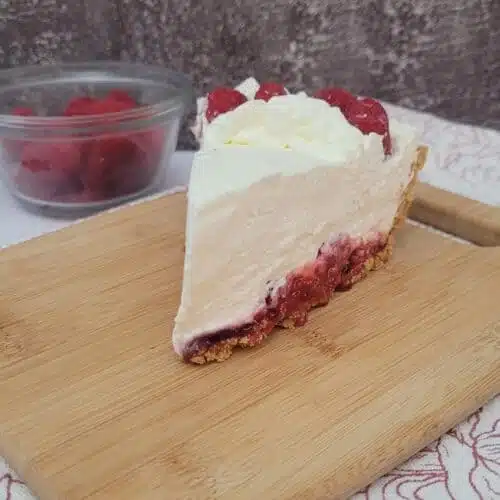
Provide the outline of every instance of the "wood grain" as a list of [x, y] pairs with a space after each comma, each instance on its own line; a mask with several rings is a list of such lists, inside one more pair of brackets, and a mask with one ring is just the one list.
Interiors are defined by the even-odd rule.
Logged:
[[415, 199], [410, 211], [410, 218], [481, 246], [500, 246], [500, 207], [488, 205], [453, 193], [436, 188], [428, 184], [419, 183], [415, 191]]
[[315, 311], [306, 327], [291, 331], [278, 331], [260, 348], [240, 351], [225, 363], [199, 367], [183, 364], [171, 350], [170, 333], [179, 300], [183, 258], [185, 199], [181, 193], [105, 214], [59, 232], [0, 251], [0, 451], [25, 479], [41, 500], [80, 499], [303, 499], [344, 498], [396, 466], [500, 392], [500, 318], [497, 298], [500, 287], [500, 250], [467, 246], [409, 225], [399, 231], [393, 262], [347, 293], [341, 294], [326, 307]]

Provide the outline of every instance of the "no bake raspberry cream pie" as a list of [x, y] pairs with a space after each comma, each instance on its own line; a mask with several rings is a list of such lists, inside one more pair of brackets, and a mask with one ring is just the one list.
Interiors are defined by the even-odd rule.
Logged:
[[250, 78], [235, 89], [217, 88], [200, 101], [197, 122], [193, 130], [200, 143], [200, 150], [195, 157], [189, 186], [184, 275], [181, 302], [175, 321], [173, 336], [174, 349], [184, 360], [199, 364], [227, 359], [235, 346], [254, 346], [261, 343], [276, 326], [294, 327], [303, 325], [311, 308], [327, 304], [334, 291], [347, 289], [387, 261], [391, 253], [394, 229], [406, 217], [418, 171], [425, 164], [426, 148], [418, 146], [413, 129], [388, 118], [383, 106], [373, 99], [356, 97], [342, 89], [323, 89], [311, 97], [304, 93], [290, 94], [281, 84], [261, 84]]

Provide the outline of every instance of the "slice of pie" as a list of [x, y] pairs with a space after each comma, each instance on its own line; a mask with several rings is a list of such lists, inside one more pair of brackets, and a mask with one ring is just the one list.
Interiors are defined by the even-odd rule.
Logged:
[[184, 273], [181, 302], [175, 321], [173, 340], [174, 349], [184, 360], [199, 364], [227, 359], [236, 346], [254, 346], [262, 343], [276, 326], [295, 327], [305, 324], [310, 309], [328, 303], [334, 291], [345, 290], [387, 261], [391, 254], [394, 230], [406, 217], [418, 171], [425, 163], [426, 147], [418, 147], [413, 129], [388, 118], [382, 106], [372, 99], [357, 98], [341, 89], [324, 89], [312, 97], [302, 94], [291, 95], [278, 84], [259, 84], [251, 78], [236, 89], [217, 89], [200, 102], [199, 116], [194, 131], [202, 145], [194, 160], [189, 186]]

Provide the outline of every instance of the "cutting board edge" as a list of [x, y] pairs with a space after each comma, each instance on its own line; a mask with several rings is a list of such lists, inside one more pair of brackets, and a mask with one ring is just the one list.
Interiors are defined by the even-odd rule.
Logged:
[[19, 458], [16, 458], [16, 453], [9, 450], [16, 447], [14, 443], [11, 444], [8, 434], [2, 431], [0, 434], [0, 454], [5, 460], [9, 466], [23, 482], [37, 500], [64, 500], [56, 493], [52, 493], [50, 486], [50, 480], [44, 478], [43, 474], [38, 474], [29, 459], [23, 460], [19, 453]]
[[[399, 456], [399, 458], [386, 466], [383, 470], [375, 475], [367, 482], [360, 483], [358, 486], [347, 491], [340, 496], [339, 500], [347, 498], [361, 491], [372, 484], [379, 479], [404, 464], [427, 446], [440, 438], [453, 429], [479, 410], [500, 393], [500, 384], [486, 393], [484, 397], [479, 398], [465, 411], [458, 412], [455, 418], [449, 420], [454, 422], [437, 426], [433, 430], [434, 432], [428, 434], [421, 441], [419, 445], [412, 447], [411, 451]], [[52, 500], [50, 497], [48, 500]]]
[[415, 198], [409, 212], [409, 217], [414, 220], [465, 240], [480, 246], [500, 247], [500, 207], [489, 205], [433, 186], [419, 181], [415, 189]]

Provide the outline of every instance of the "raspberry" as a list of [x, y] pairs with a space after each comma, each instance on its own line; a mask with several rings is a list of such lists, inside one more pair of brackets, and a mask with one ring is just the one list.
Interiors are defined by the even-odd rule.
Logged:
[[93, 109], [94, 105], [98, 100], [90, 97], [77, 97], [70, 100], [66, 107], [64, 111], [63, 116], [69, 117], [74, 116], [83, 116], [90, 115], [94, 114]]
[[287, 94], [285, 87], [281, 84], [272, 82], [268, 82], [266, 83], [262, 83], [259, 88], [255, 95], [255, 100], [260, 100], [269, 101], [272, 97], [279, 96]]
[[246, 97], [241, 93], [234, 89], [226, 87], [219, 87], [210, 92], [207, 97], [207, 107], [205, 115], [209, 123], [210, 122], [221, 114], [231, 111], [247, 101]]
[[[134, 134], [131, 138], [137, 146], [145, 155], [144, 161], [154, 169], [156, 169], [161, 159], [165, 142], [167, 132], [161, 127]], [[140, 167], [144, 167], [144, 165], [140, 165]]]
[[346, 118], [351, 124], [355, 126], [364, 134], [375, 133], [383, 136], [383, 145], [385, 154], [389, 155], [392, 151], [391, 139], [389, 131], [389, 121], [385, 110], [379, 102], [370, 98], [360, 98], [350, 105], [345, 114]]
[[63, 173], [70, 174], [76, 173], [80, 170], [81, 160], [81, 150], [79, 145], [70, 142], [64, 143], [47, 143], [37, 142], [27, 144], [23, 151], [21, 163], [22, 167], [33, 172], [48, 171], [56, 170]]
[[94, 115], [102, 114], [115, 113], [130, 110], [135, 108], [136, 106], [135, 102], [128, 100], [118, 100], [108, 96], [107, 98], [99, 100], [93, 103], [92, 108]]
[[313, 96], [317, 98], [325, 101], [331, 106], [338, 107], [344, 114], [351, 104], [356, 101], [356, 97], [349, 92], [341, 88], [336, 88], [332, 87], [318, 90]]
[[34, 111], [30, 108], [26, 107], [17, 107], [12, 109], [11, 114], [17, 116], [27, 116], [25, 117], [31, 116], [35, 116], [35, 115]]
[[134, 107], [137, 107], [137, 102], [126, 92], [122, 90], [116, 89], [110, 91], [107, 95], [106, 99], [125, 103]]
[[106, 98], [100, 99], [89, 97], [78, 97], [71, 100], [68, 104], [64, 112], [64, 116], [84, 116], [95, 115], [119, 112], [129, 110], [137, 107], [136, 102], [124, 92], [120, 91], [111, 91]]
[[142, 150], [137, 150], [134, 159], [126, 164], [124, 164], [119, 174], [115, 179], [114, 186], [114, 195], [117, 196], [130, 194], [145, 188], [151, 183], [157, 171], [157, 163], [152, 163], [147, 155]]
[[[100, 199], [116, 195], [121, 190], [121, 186], [133, 176], [132, 168], [137, 166], [136, 160], [138, 148], [131, 137], [113, 137], [89, 141], [85, 146], [86, 156], [86, 163], [84, 171], [80, 174], [84, 189], [78, 195], [78, 199]], [[77, 98], [70, 103], [69, 109], [70, 113], [85, 115], [99, 115], [122, 112], [136, 108], [138, 104], [124, 91], [115, 89], [109, 92], [106, 97], [101, 99], [89, 98]], [[153, 149], [152, 143], [147, 149]], [[86, 193], [83, 198], [81, 193]]]
[[46, 200], [51, 199], [58, 193], [66, 193], [74, 191], [81, 165], [81, 150], [79, 146], [73, 143], [28, 143], [23, 150], [20, 170], [16, 179], [17, 184], [20, 190], [27, 195]]
[[124, 170], [127, 165], [135, 163], [137, 148], [133, 142], [125, 137], [116, 137], [97, 140], [91, 142], [88, 147], [87, 162], [87, 167], [85, 172], [82, 177], [85, 188], [94, 193], [114, 194], [116, 188], [116, 184], [129, 173]]
[[[101, 197], [118, 196], [129, 194], [146, 187], [150, 182], [156, 171], [158, 163], [153, 163], [148, 155], [152, 151], [146, 151], [142, 149], [128, 138], [116, 138], [96, 141], [89, 154], [87, 176], [84, 182], [87, 189], [95, 193], [102, 193]], [[153, 136], [149, 135], [150, 141]], [[151, 150], [151, 141], [149, 145]]]

